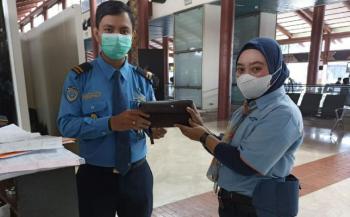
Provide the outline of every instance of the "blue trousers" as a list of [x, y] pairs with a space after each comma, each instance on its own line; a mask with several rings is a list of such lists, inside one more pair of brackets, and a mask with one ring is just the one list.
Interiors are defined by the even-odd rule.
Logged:
[[117, 212], [118, 217], [151, 217], [153, 206], [153, 196], [152, 192], [153, 186], [153, 176], [147, 161], [146, 161], [137, 167], [132, 169], [124, 176], [112, 172], [114, 168], [108, 168], [89, 165], [81, 165], [77, 173], [77, 186], [78, 192], [80, 217], [115, 217]]

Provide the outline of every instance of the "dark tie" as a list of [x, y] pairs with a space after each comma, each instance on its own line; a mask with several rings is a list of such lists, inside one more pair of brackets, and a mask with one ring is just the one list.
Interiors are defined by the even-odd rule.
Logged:
[[[126, 131], [120, 131], [116, 132], [116, 162], [115, 166], [121, 175], [125, 175], [130, 168], [131, 164], [131, 152], [129, 132], [128, 130]], [[123, 91], [127, 90], [127, 85], [121, 81], [121, 76], [120, 71], [116, 71], [114, 77], [115, 79], [113, 91], [113, 114], [118, 115], [124, 111], [128, 108], [127, 94]]]

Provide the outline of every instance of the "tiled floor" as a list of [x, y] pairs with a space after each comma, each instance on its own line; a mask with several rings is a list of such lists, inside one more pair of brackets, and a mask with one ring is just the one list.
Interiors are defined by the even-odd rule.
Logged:
[[[293, 172], [300, 180], [302, 188], [300, 195], [303, 196], [322, 189], [333, 184], [346, 180], [345, 182], [340, 184], [345, 185], [344, 189], [350, 190], [350, 186], [345, 184], [350, 184], [350, 160], [350, 152], [342, 153], [315, 161], [302, 165], [296, 167]], [[153, 213], [153, 217], [172, 217], [176, 216], [183, 217], [188, 217], [195, 216], [202, 217], [217, 216], [217, 210], [218, 204], [215, 195], [211, 192], [203, 194], [179, 201], [156, 208]], [[306, 205], [307, 201], [305, 201], [300, 204], [307, 206], [307, 210], [301, 212], [300, 216], [306, 216], [306, 213], [316, 206], [311, 206], [309, 207]], [[324, 201], [318, 197], [318, 201], [329, 204], [326, 199], [328, 197], [324, 197]], [[350, 203], [350, 196], [346, 194], [343, 194], [346, 198]], [[341, 188], [333, 187], [338, 189], [341, 193]], [[333, 196], [337, 198], [337, 195]], [[336, 204], [334, 200], [333, 204]]]
[[[350, 147], [350, 134], [346, 131], [338, 131], [331, 136], [330, 129], [334, 120], [323, 121], [317, 120], [305, 120], [305, 138], [304, 143], [300, 149], [296, 152], [296, 167], [293, 172], [301, 179], [303, 189], [301, 193], [299, 217], [310, 217], [320, 210], [322, 214], [316, 216], [329, 217], [335, 216], [340, 217], [346, 217], [350, 216], [350, 183]], [[187, 217], [191, 216], [202, 217], [217, 216], [217, 202], [212, 192], [211, 194], [212, 184], [206, 179], [205, 174], [211, 158], [199, 144], [183, 137], [177, 129], [169, 129], [166, 139], [156, 141], [156, 144], [150, 147], [148, 158], [153, 171], [155, 181], [154, 186], [154, 217], [165, 217], [170, 216]], [[224, 123], [210, 122], [206, 125], [212, 130], [218, 132], [222, 132], [224, 128]], [[331, 207], [335, 211], [329, 210]]]

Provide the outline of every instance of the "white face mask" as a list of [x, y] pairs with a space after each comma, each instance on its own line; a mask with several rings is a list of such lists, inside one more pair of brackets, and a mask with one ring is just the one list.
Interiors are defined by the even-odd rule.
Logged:
[[270, 82], [272, 78], [272, 75], [270, 74], [267, 75], [262, 77], [255, 77], [249, 74], [241, 74], [237, 79], [237, 83], [238, 87], [246, 99], [254, 99], [259, 97], [263, 95], [270, 87]]

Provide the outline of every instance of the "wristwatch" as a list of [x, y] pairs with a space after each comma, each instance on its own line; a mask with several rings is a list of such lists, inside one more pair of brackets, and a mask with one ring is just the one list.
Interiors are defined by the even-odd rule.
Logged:
[[206, 145], [206, 140], [207, 138], [210, 134], [206, 132], [204, 132], [201, 136], [199, 140], [205, 148]]
[[202, 134], [199, 140], [201, 142], [203, 147], [205, 148], [208, 153], [212, 154], [210, 150], [207, 148], [206, 143], [207, 138], [210, 134], [206, 132]]

